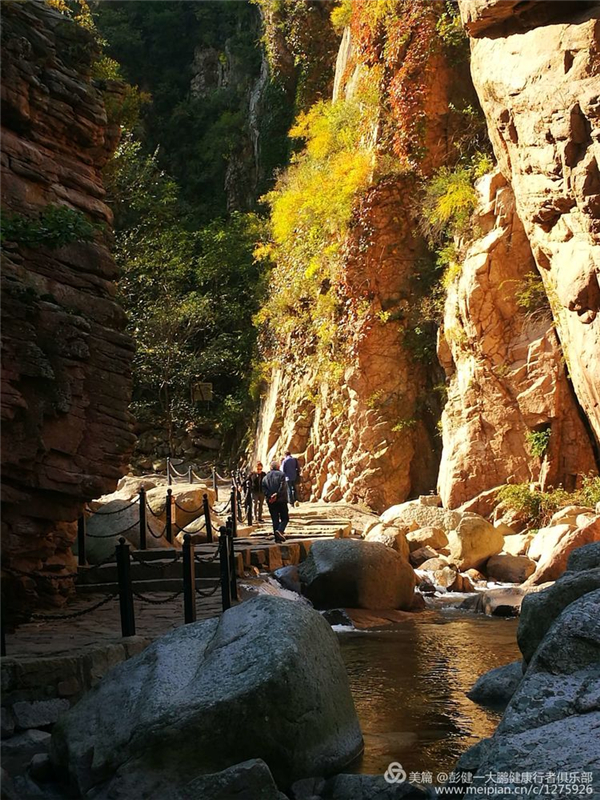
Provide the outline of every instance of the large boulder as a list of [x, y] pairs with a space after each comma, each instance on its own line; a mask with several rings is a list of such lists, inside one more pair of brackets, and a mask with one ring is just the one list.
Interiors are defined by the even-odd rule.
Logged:
[[149, 798], [149, 800], [234, 800], [287, 800], [287, 796], [280, 792], [267, 765], [261, 759], [252, 759], [227, 768], [219, 772], [199, 775], [189, 780], [173, 780], [173, 776], [157, 766], [142, 773], [136, 772], [127, 772], [120, 774], [105, 788], [94, 794], [94, 800], [134, 800], [134, 798]]
[[570, 553], [567, 562], [567, 571], [571, 572], [575, 572], [598, 568], [600, 568], [600, 542], [596, 542], [591, 544], [585, 545]]
[[[115, 552], [115, 547], [122, 536], [136, 549], [140, 547], [139, 502], [134, 498], [129, 500], [121, 499], [114, 499], [100, 506], [87, 518], [86, 531], [86, 558], [89, 564], [96, 564], [105, 559]], [[146, 543], [148, 549], [157, 548], [167, 548], [171, 546], [164, 536], [164, 523], [148, 512], [146, 520], [147, 524]], [[73, 549], [77, 553], [77, 545]]]
[[426, 547], [430, 547], [437, 551], [447, 546], [448, 540], [446, 533], [442, 528], [431, 526], [427, 526], [407, 533], [406, 537], [411, 552]]
[[468, 698], [481, 705], [499, 709], [506, 707], [517, 689], [523, 677], [523, 669], [521, 660], [490, 670], [481, 676], [467, 693]]
[[536, 566], [535, 562], [524, 556], [515, 556], [503, 553], [500, 553], [489, 558], [485, 566], [485, 571], [489, 579], [496, 581], [519, 584], [523, 583], [535, 572]]
[[448, 546], [450, 550], [450, 560], [462, 571], [473, 568], [479, 568], [492, 556], [500, 552], [504, 544], [504, 538], [501, 532], [479, 515], [469, 513], [464, 515], [455, 530], [448, 531]]
[[[203, 494], [207, 495], [211, 506], [214, 505], [214, 490], [203, 484], [191, 483], [172, 485], [172, 520], [175, 527], [175, 535], [188, 526], [197, 519], [203, 517]], [[148, 491], [146, 497], [149, 508], [149, 514], [157, 518], [164, 524], [166, 520], [166, 486], [161, 486]]]
[[314, 542], [305, 561], [298, 568], [304, 594], [320, 609], [340, 607], [374, 609], [398, 609], [409, 610], [412, 605], [416, 578], [413, 568], [398, 552], [378, 542], [368, 542], [360, 540], [328, 540]]
[[582, 596], [600, 588], [600, 567], [579, 572], [567, 572], [551, 586], [541, 591], [527, 594], [524, 598], [521, 607], [521, 616], [517, 633], [517, 640], [525, 661], [530, 661], [540, 643], [555, 620], [566, 607]]
[[412, 566], [416, 568], [426, 562], [437, 558], [437, 552], [430, 547], [426, 546], [413, 551], [410, 553], [409, 560]]
[[556, 526], [562, 524], [567, 524], [572, 526], [577, 524], [577, 520], [580, 516], [593, 515], [594, 513], [592, 508], [584, 506], [575, 506], [566, 506], [555, 513], [550, 520], [549, 527]]
[[459, 523], [463, 515], [461, 512], [451, 511], [436, 507], [425, 505], [418, 500], [413, 500], [388, 508], [380, 517], [381, 522], [388, 524], [405, 525], [412, 531], [427, 527], [434, 527], [439, 528], [446, 532], [456, 527]]
[[402, 557], [406, 559], [409, 555], [409, 546], [406, 535], [408, 531], [408, 526], [380, 523], [370, 529], [364, 538], [366, 542], [379, 542], [399, 552]]
[[569, 555], [579, 547], [596, 542], [600, 542], [600, 517], [597, 517], [584, 526], [564, 535], [553, 550], [543, 555], [540, 559], [534, 574], [530, 577], [528, 582], [532, 584], [539, 584], [558, 579], [566, 571]]
[[112, 782], [129, 781], [157, 768], [177, 784], [187, 784], [201, 775], [217, 772], [245, 760], [262, 759], [269, 767], [279, 785], [284, 786], [303, 777], [340, 770], [362, 751], [362, 738], [336, 636], [322, 616], [308, 606], [272, 596], [259, 596], [227, 611], [222, 616], [181, 627], [155, 641], [139, 655], [114, 668], [59, 721], [52, 734], [51, 756], [56, 769], [70, 780], [72, 787], [82, 795]]
[[510, 555], [519, 556], [523, 556], [527, 555], [528, 550], [535, 536], [533, 532], [527, 533], [505, 535], [504, 542], [503, 551]]
[[511, 775], [524, 772], [544, 775], [544, 782], [551, 785], [569, 784], [569, 779], [559, 778], [559, 773], [591, 773], [590, 792], [584, 795], [597, 797], [600, 777], [600, 707], [598, 691], [598, 676], [600, 672], [600, 590], [584, 595], [567, 606], [549, 628], [539, 646], [493, 737], [478, 744], [459, 762], [457, 769], [464, 768], [467, 763], [476, 776], [474, 783], [484, 782], [486, 774], [507, 774], [506, 791], [511, 789]]
[[573, 530], [574, 526], [567, 524], [561, 524], [539, 529], [529, 547], [527, 556], [535, 561], [546, 559], [555, 549], [563, 537]]

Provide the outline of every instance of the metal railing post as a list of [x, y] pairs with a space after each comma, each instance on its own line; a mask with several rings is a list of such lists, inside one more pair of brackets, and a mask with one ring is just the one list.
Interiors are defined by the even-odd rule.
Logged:
[[172, 534], [172, 489], [168, 487], [167, 492], [165, 510], [166, 515], [165, 530], [166, 538], [169, 543], [172, 543], [173, 539]]
[[247, 519], [248, 525], [253, 526], [253, 506], [252, 491], [250, 486], [247, 491]]
[[214, 465], [212, 468], [212, 484], [215, 495], [215, 501], [218, 501], [218, 492], [217, 473], [216, 468]]
[[78, 566], [86, 566], [86, 520], [85, 511], [83, 511], [81, 516], [78, 520], [77, 538], [78, 544]]
[[120, 610], [122, 637], [135, 636], [135, 619], [131, 578], [130, 563], [130, 555], [129, 546], [124, 537], [120, 537], [119, 543], [116, 547], [116, 556], [118, 576]]
[[203, 507], [207, 540], [211, 544], [213, 541], [213, 536], [211, 519], [210, 514], [210, 505], [208, 496], [205, 492], [203, 495]]
[[147, 527], [146, 504], [146, 496], [145, 489], [142, 487], [139, 491], [139, 550], [146, 550], [146, 535]]
[[2, 605], [2, 610], [0, 613], [0, 656], [6, 656], [6, 635], [4, 619], [4, 599]]
[[231, 608], [231, 587], [229, 550], [229, 546], [227, 528], [223, 526], [220, 529], [219, 543], [220, 561], [221, 595], [222, 597], [222, 610], [225, 611]]
[[183, 554], [183, 585], [184, 607], [184, 623], [191, 623], [196, 621], [195, 567], [194, 550], [190, 533], [184, 534], [184, 541], [182, 550]]
[[193, 471], [191, 466], [189, 466], [188, 469], [188, 483], [193, 483]]
[[228, 538], [229, 542], [230, 562], [230, 572], [231, 594], [232, 600], [236, 601], [238, 600], [237, 581], [236, 560], [235, 556], [234, 539], [232, 531], [232, 524], [230, 519], [228, 519], [227, 524], [229, 530], [229, 534]]
[[[237, 501], [237, 519], [240, 523], [243, 521], [242, 498], [242, 491], [241, 493], [242, 484], [238, 483], [236, 487]], [[237, 525], [236, 527], [236, 536], [237, 534]]]
[[232, 487], [230, 499], [231, 510], [232, 528], [232, 536], [237, 537], [237, 489], [234, 483]]
[[168, 483], [169, 487], [172, 483], [172, 476], [171, 465], [171, 461], [170, 457], [167, 457], [166, 461], [167, 467], [166, 466], [167, 471], [167, 475]]

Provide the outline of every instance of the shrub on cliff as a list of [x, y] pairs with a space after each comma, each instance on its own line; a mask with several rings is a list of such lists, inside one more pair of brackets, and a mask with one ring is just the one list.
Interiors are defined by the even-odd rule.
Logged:
[[373, 169], [372, 131], [377, 107], [377, 97], [366, 92], [354, 101], [320, 102], [298, 118], [289, 136], [305, 141], [305, 150], [295, 157], [287, 171], [281, 175], [274, 190], [264, 198], [271, 208], [271, 243], [256, 251], [259, 258], [269, 257], [278, 264], [270, 278], [268, 300], [255, 319], [257, 323], [268, 329], [275, 348], [302, 330], [305, 349], [316, 348], [318, 355], [329, 360], [339, 352], [337, 337], [337, 316], [340, 310], [337, 290], [343, 246], [351, 221], [356, 198], [369, 186]]

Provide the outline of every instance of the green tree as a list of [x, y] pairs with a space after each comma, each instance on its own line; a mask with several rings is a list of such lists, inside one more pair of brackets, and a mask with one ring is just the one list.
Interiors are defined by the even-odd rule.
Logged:
[[[225, 219], [217, 219], [199, 229], [194, 226], [193, 217], [180, 198], [177, 184], [159, 168], [156, 155], [144, 155], [140, 143], [126, 136], [105, 174], [116, 221], [115, 256], [121, 272], [118, 288], [135, 342], [133, 410], [137, 417], [166, 424], [169, 430], [190, 420], [209, 423], [222, 432], [232, 430], [250, 410], [249, 384], [257, 337], [251, 319], [260, 306], [263, 289], [262, 270], [252, 256], [253, 245], [262, 235], [262, 223], [256, 215], [236, 213]], [[214, 383], [214, 400], [210, 407], [192, 405], [191, 386], [199, 380]]]

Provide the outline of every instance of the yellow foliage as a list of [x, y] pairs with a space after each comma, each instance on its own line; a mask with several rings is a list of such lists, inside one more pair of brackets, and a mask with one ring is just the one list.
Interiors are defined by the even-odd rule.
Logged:
[[333, 27], [336, 31], [341, 33], [345, 27], [347, 27], [350, 23], [352, 15], [352, 0], [341, 0], [333, 9], [330, 16]]

